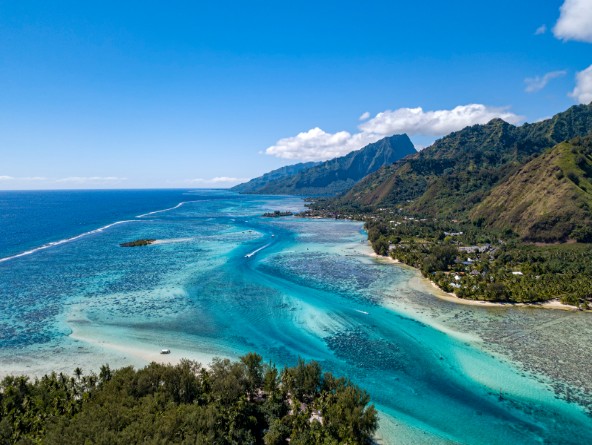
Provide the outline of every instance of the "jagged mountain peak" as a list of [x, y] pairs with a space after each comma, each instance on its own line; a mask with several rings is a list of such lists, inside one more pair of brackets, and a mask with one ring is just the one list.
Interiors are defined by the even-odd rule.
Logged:
[[[351, 152], [347, 155], [316, 164], [270, 180], [266, 180], [266, 175], [255, 179], [246, 184], [242, 184], [232, 189], [244, 193], [271, 194], [286, 194], [314, 196], [325, 196], [336, 195], [347, 191], [359, 180], [383, 166], [390, 164], [408, 155], [417, 153], [407, 134], [401, 134], [387, 137]], [[254, 184], [259, 186], [252, 188]]]

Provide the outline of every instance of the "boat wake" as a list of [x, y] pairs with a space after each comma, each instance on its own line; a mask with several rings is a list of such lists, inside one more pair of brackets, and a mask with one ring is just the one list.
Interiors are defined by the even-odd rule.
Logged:
[[250, 258], [255, 255], [255, 254], [268, 247], [272, 244], [270, 243], [267, 244], [255, 250], [250, 253], [245, 255], [245, 258]]
[[4, 262], [21, 257], [25, 256], [30, 255], [39, 251], [47, 249], [75, 241], [84, 237], [95, 234], [100, 233], [114, 226], [126, 223], [139, 222], [135, 220], [125, 220], [121, 221], [118, 221], [90, 231], [77, 235], [73, 237], [64, 239], [57, 241], [48, 243], [43, 245], [8, 257], [0, 258], [0, 263]]

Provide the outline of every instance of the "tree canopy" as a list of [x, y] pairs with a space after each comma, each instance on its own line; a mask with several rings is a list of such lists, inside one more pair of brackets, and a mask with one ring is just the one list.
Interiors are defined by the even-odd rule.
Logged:
[[53, 373], [34, 380], [24, 376], [8, 376], [0, 384], [0, 442], [22, 444], [163, 444], [167, 443], [190, 444], [285, 444], [289, 438], [291, 444], [368, 444], [377, 427], [377, 413], [367, 393], [347, 380], [322, 371], [318, 363], [299, 360], [296, 366], [279, 369], [272, 364], [264, 364], [261, 355], [250, 353], [237, 360], [215, 359], [207, 368], [187, 359], [174, 366], [152, 363], [139, 371], [129, 367], [113, 371], [106, 365], [102, 366], [99, 374], [85, 374], [78, 367], [73, 376]]

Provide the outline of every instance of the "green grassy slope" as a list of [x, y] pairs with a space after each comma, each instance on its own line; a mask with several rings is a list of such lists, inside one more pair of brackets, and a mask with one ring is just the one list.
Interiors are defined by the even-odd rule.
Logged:
[[561, 143], [523, 166], [505, 181], [495, 187], [485, 199], [471, 211], [470, 218], [482, 224], [500, 229], [510, 228], [526, 240], [539, 241], [566, 241], [574, 230], [581, 231], [592, 223], [592, 137], [587, 137]]

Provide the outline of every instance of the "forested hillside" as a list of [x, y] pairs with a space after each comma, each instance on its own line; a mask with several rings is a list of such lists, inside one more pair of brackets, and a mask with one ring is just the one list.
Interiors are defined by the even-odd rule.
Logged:
[[476, 125], [451, 134], [437, 141], [431, 146], [392, 165], [384, 167], [360, 181], [347, 194], [335, 201], [335, 205], [356, 208], [396, 207], [417, 215], [456, 218], [481, 218], [480, 212], [474, 211], [475, 207], [485, 200], [495, 187], [507, 180], [526, 164], [545, 151], [557, 144], [576, 137], [588, 135], [592, 132], [592, 104], [572, 107], [548, 120], [516, 127], [497, 118], [485, 125]]

